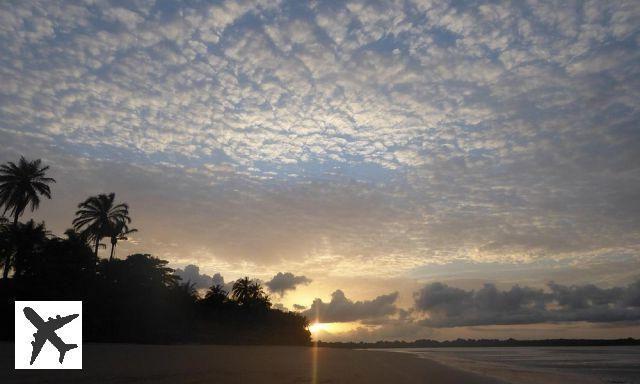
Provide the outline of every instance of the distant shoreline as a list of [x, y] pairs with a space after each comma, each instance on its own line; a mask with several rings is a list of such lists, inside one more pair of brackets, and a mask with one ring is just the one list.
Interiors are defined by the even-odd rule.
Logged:
[[327, 342], [319, 341], [317, 346], [332, 348], [363, 349], [367, 349], [410, 348], [471, 348], [475, 347], [479, 348], [496, 347], [543, 347], [598, 346], [640, 346], [640, 339], [630, 338], [624, 338], [622, 339], [551, 339], [529, 340], [505, 339], [506, 340], [488, 339], [461, 339], [449, 341], [423, 340], [417, 340], [412, 342], [398, 341], [356, 342]]
[[[465, 348], [516, 347], [583, 347], [612, 346], [640, 346], [640, 339], [630, 338], [620, 339], [541, 339], [529, 340], [507, 339], [502, 340], [486, 339], [466, 339], [439, 341], [433, 340], [418, 340], [410, 342], [400, 341], [354, 342], [328, 342], [320, 341], [302, 345], [298, 344], [278, 343], [242, 342], [209, 342], [187, 341], [168, 342], [164, 340], [155, 341], [116, 341], [87, 339], [86, 343], [100, 344], [144, 345], [155, 346], [262, 346], [271, 346], [280, 347], [292, 346], [353, 349], [384, 349], [415, 348]], [[13, 340], [0, 340], [0, 343], [13, 343]]]

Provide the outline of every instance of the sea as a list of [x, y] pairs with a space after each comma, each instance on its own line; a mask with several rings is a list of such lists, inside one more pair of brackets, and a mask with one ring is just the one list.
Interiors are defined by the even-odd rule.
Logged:
[[607, 347], [499, 347], [477, 348], [415, 348], [387, 349], [387, 351], [413, 354], [419, 357], [434, 360], [440, 363], [512, 383], [532, 384], [536, 383], [589, 384], [593, 383], [626, 384], [640, 383], [640, 346], [611, 346]]

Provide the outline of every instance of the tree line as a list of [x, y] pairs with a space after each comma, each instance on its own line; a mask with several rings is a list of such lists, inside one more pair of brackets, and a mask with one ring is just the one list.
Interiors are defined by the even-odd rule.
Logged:
[[[84, 340], [155, 343], [180, 342], [259, 344], [310, 344], [307, 318], [299, 314], [272, 308], [271, 300], [260, 283], [247, 277], [237, 280], [229, 293], [220, 285], [211, 286], [204, 295], [199, 295], [190, 282], [183, 282], [168, 265], [168, 261], [146, 254], [132, 254], [121, 260], [115, 257], [118, 242], [127, 240], [138, 229], [132, 228], [128, 204], [117, 201], [114, 193], [91, 196], [79, 204], [71, 228], [61, 237], [53, 235], [43, 223], [19, 220], [27, 210], [36, 211], [43, 200], [52, 198], [51, 187], [56, 181], [47, 175], [48, 168], [39, 159], [30, 161], [22, 157], [17, 163], [9, 162], [0, 166], [0, 260], [4, 272], [0, 284], [0, 339], [13, 340], [13, 306], [15, 300], [83, 300]], [[99, 249], [109, 246], [110, 250], [108, 259], [99, 259]]]

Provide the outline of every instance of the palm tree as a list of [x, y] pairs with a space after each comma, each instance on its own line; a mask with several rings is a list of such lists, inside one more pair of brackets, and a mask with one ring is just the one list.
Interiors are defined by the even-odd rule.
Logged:
[[13, 218], [14, 227], [17, 223], [18, 219], [30, 203], [32, 212], [38, 208], [40, 203], [40, 194], [51, 199], [51, 191], [47, 184], [56, 182], [53, 178], [46, 177], [46, 172], [50, 166], [41, 166], [43, 162], [39, 159], [32, 161], [28, 161], [22, 156], [17, 165], [13, 162], [9, 162], [0, 166], [0, 206], [4, 206], [3, 216], [8, 210]]
[[202, 302], [212, 307], [219, 307], [227, 302], [228, 298], [228, 292], [225, 290], [223, 285], [219, 284], [213, 284], [207, 291], [204, 298]]
[[74, 229], [82, 234], [87, 241], [94, 242], [94, 254], [97, 258], [101, 239], [110, 235], [110, 231], [119, 223], [128, 224], [132, 221], [129, 216], [128, 207], [127, 203], [115, 204], [115, 193], [109, 194], [101, 194], [97, 196], [91, 196], [78, 205], [78, 210], [76, 213], [76, 217], [73, 221]]
[[[20, 223], [16, 226], [12, 226], [10, 230], [10, 237], [11, 247], [8, 262], [13, 265], [14, 273], [14, 277], [23, 276], [31, 270], [34, 264], [38, 262], [43, 256], [43, 251], [46, 246], [46, 243], [51, 234], [46, 228], [44, 222], [36, 223], [33, 219], [25, 223]], [[11, 255], [13, 259], [11, 262]]]
[[219, 284], [213, 284], [207, 291], [205, 295], [205, 298], [216, 297], [222, 297], [226, 298], [228, 294], [229, 293], [225, 290], [223, 285]]
[[[9, 162], [0, 166], [0, 206], [4, 206], [3, 215], [8, 212], [13, 218], [13, 228], [17, 228], [18, 220], [29, 204], [32, 212], [39, 207], [41, 194], [50, 200], [51, 194], [49, 183], [55, 183], [55, 179], [45, 176], [49, 166], [42, 166], [42, 162], [40, 159], [29, 161], [22, 156], [17, 165], [13, 162]], [[8, 277], [9, 267], [9, 263], [7, 259], [4, 264], [3, 280]]]
[[123, 221], [118, 221], [111, 227], [109, 231], [109, 235], [111, 242], [111, 249], [109, 261], [113, 260], [115, 248], [119, 240], [125, 241], [128, 240], [128, 235], [132, 234], [137, 232], [138, 230], [134, 228], [129, 229], [127, 223]]
[[232, 295], [234, 299], [240, 303], [246, 303], [250, 299], [251, 295], [251, 289], [252, 281], [247, 277], [243, 277], [245, 278], [240, 279], [233, 283], [232, 290]]
[[238, 280], [233, 284], [232, 289], [232, 296], [238, 303], [243, 304], [250, 304], [250, 303], [268, 299], [264, 292], [264, 289], [258, 281], [253, 281], [247, 277]]
[[250, 286], [249, 289], [249, 294], [251, 299], [255, 300], [260, 299], [266, 297], [264, 290], [260, 283], [257, 281], [253, 281]]

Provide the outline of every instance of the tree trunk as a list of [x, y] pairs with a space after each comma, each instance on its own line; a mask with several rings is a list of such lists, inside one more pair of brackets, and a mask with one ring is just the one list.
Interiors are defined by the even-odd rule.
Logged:
[[4, 266], [3, 276], [3, 280], [4, 280], [8, 279], [9, 265], [9, 256], [7, 253], [7, 255]]
[[100, 239], [101, 238], [97, 237], [96, 238], [94, 253], [95, 257], [98, 258], [98, 252]]
[[3, 280], [9, 279], [8, 278], [9, 269], [10, 259], [10, 254], [11, 253], [7, 252], [6, 257], [4, 264], [3, 276]]
[[[3, 278], [4, 280], [8, 279], [8, 276], [10, 268], [10, 251], [6, 256], [5, 265], [4, 263]], [[16, 209], [14, 213], [13, 228], [14, 232], [17, 231], [18, 221], [19, 216], [20, 214], [20, 210]]]
[[109, 261], [111, 263], [113, 259], [114, 255], [115, 243], [113, 242], [111, 242], [111, 249]]

